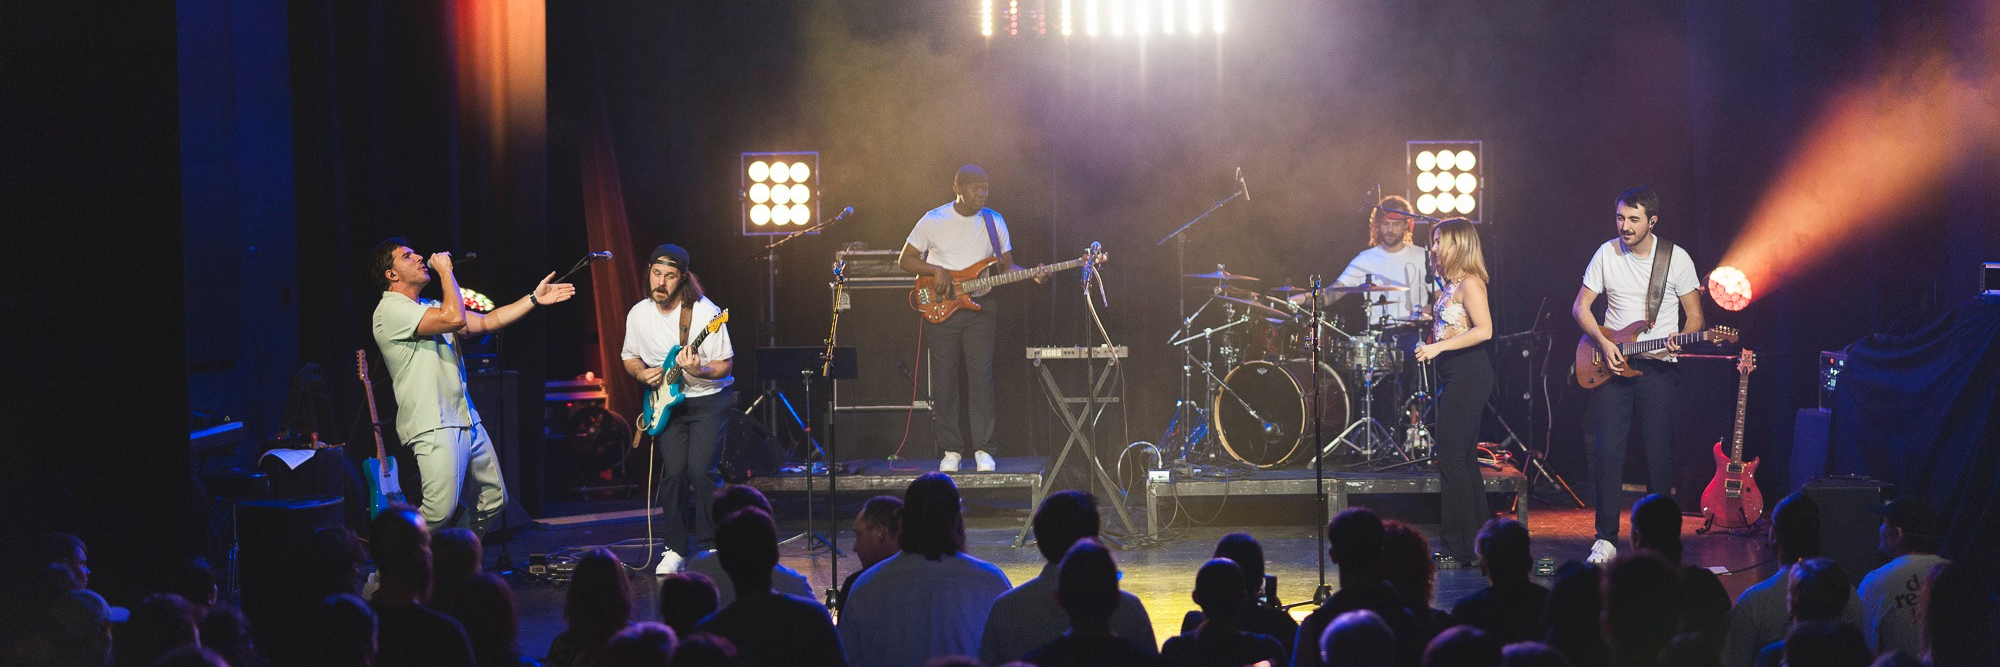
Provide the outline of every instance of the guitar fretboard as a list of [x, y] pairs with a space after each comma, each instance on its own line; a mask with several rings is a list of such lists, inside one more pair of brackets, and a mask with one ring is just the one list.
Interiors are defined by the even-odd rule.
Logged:
[[[1017, 271], [959, 282], [959, 289], [968, 292], [973, 292], [991, 287], [1033, 278], [1036, 274], [1036, 268]], [[1038, 268], [1050, 273], [1061, 271], [1080, 266], [1086, 262], [1085, 257], [1059, 263], [1044, 265]]]
[[1684, 345], [1703, 340], [1703, 332], [1691, 332], [1693, 333], [1677, 334], [1665, 338], [1625, 343], [1620, 343], [1619, 348], [1620, 354], [1629, 355], [1637, 354], [1665, 348], [1670, 340], [1677, 345]]
[[[1739, 464], [1743, 461], [1743, 437], [1747, 400], [1747, 384], [1750, 370], [1747, 366], [1742, 369], [1739, 380], [1739, 397], [1737, 402], [1733, 436], [1733, 442], [1732, 461]], [[1746, 351], [1745, 356], [1747, 361], [1750, 352]]]

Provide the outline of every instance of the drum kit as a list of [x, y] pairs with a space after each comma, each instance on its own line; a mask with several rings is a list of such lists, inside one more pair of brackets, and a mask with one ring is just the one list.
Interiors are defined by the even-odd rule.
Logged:
[[[1322, 288], [1323, 296], [1357, 294], [1369, 299], [1366, 310], [1373, 314], [1356, 327], [1304, 305], [1313, 290], [1287, 285], [1260, 292], [1240, 285], [1262, 282], [1256, 277], [1232, 273], [1219, 264], [1215, 271], [1184, 276], [1211, 282], [1210, 298], [1185, 318], [1170, 342], [1184, 351], [1182, 399], [1167, 439], [1177, 456], [1191, 462], [1229, 458], [1259, 470], [1312, 464], [1317, 456], [1342, 469], [1381, 470], [1427, 462], [1432, 450], [1428, 424], [1432, 394], [1429, 365], [1412, 362], [1411, 351], [1429, 324], [1429, 317], [1389, 318], [1390, 295], [1410, 288], [1372, 283]], [[1377, 394], [1398, 405], [1390, 419], [1401, 426], [1400, 435], [1377, 418]], [[1314, 438], [1315, 414], [1323, 433], [1333, 435], [1322, 443]], [[1404, 395], [1406, 381], [1415, 391]]]

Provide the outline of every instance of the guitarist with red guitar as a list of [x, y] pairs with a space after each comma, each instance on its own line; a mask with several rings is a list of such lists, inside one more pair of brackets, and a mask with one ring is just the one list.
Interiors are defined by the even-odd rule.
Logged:
[[[989, 192], [988, 176], [980, 166], [969, 164], [960, 167], [953, 180], [954, 201], [927, 212], [914, 226], [899, 257], [899, 267], [920, 277], [911, 304], [926, 315], [921, 344], [928, 352], [936, 380], [931, 388], [937, 446], [944, 451], [939, 471], [958, 472], [964, 453], [971, 452], [977, 471], [994, 471], [992, 434], [995, 424], [993, 358], [998, 315], [994, 300], [987, 299], [985, 290], [962, 291], [958, 285], [996, 267], [1007, 276], [1032, 277], [1038, 284], [1046, 280], [1049, 268], [1026, 269], [1014, 263], [1007, 224], [999, 213], [985, 207]], [[959, 428], [960, 419], [969, 411], [970, 438]], [[966, 377], [966, 392], [958, 391], [958, 380]]]
[[[1672, 408], [1679, 377], [1675, 359], [1684, 335], [1703, 331], [1698, 275], [1689, 253], [1652, 233], [1659, 219], [1660, 197], [1651, 187], [1639, 186], [1622, 191], [1615, 203], [1614, 228], [1618, 236], [1599, 246], [1587, 266], [1571, 313], [1584, 333], [1583, 347], [1596, 349], [1593, 359], [1614, 374], [1592, 390], [1588, 425], [1594, 437], [1595, 467], [1593, 471], [1596, 539], [1587, 560], [1601, 564], [1616, 557], [1620, 510], [1627, 505], [1622, 495], [1622, 475], [1627, 447], [1635, 435], [1646, 451], [1649, 493], [1671, 495], [1673, 466], [1670, 445]], [[1605, 318], [1601, 325], [1591, 310], [1600, 295], [1606, 298]], [[1595, 369], [1579, 362], [1578, 379], [1589, 386], [1588, 377]], [[1648, 342], [1649, 351], [1625, 354], [1633, 342]]]
[[[690, 270], [690, 254], [678, 245], [664, 244], [653, 249], [648, 269], [648, 297], [629, 310], [621, 353], [624, 370], [647, 389], [647, 413], [640, 418], [639, 435], [654, 434], [658, 482], [657, 499], [663, 513], [665, 546], [656, 573], [667, 574], [680, 570], [686, 556], [710, 548], [714, 540], [713, 511], [714, 492], [725, 484], [717, 464], [726, 424], [737, 393], [732, 389], [733, 349], [725, 323], [728, 314], [707, 298], [696, 274]], [[694, 502], [692, 540], [682, 512], [689, 497]], [[664, 406], [664, 423], [659, 422], [654, 406]]]

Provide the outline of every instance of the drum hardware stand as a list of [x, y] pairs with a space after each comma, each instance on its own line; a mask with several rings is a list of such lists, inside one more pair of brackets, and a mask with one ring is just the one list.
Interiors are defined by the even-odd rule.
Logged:
[[1528, 477], [1527, 482], [1528, 488], [1532, 490], [1535, 479], [1538, 475], [1553, 486], [1559, 489], [1580, 509], [1587, 507], [1570, 486], [1558, 475], [1545, 467], [1541, 457], [1520, 438], [1489, 399], [1485, 406], [1507, 434], [1507, 438], [1500, 444], [1503, 449], [1510, 443], [1521, 450], [1522, 457], [1527, 463], [1520, 468]]
[[[1182, 464], [1195, 457], [1205, 445], [1212, 445], [1212, 430], [1207, 427], [1210, 417], [1205, 398], [1214, 394], [1222, 380], [1213, 373], [1214, 335], [1249, 322], [1252, 316], [1233, 318], [1226, 324], [1183, 335], [1192, 320], [1205, 311], [1212, 299], [1184, 322], [1182, 331], [1177, 331], [1169, 344], [1182, 347], [1185, 359], [1183, 367], [1182, 394], [1174, 420], [1181, 428], [1183, 435], [1175, 463]], [[1198, 367], [1204, 375], [1203, 401], [1192, 400], [1188, 395], [1190, 374]], [[1185, 346], [1199, 337], [1204, 345], [1203, 355], [1199, 359]], [[1208, 447], [1206, 453], [1214, 459], [1213, 447]], [[1201, 435], [1192, 438], [1185, 436], [1198, 431]], [[1233, 315], [1233, 306], [1229, 312]]]
[[[1187, 271], [1185, 265], [1186, 247], [1191, 238], [1184, 233], [1211, 214], [1239, 198], [1249, 202], [1250, 197], [1241, 167], [1237, 167], [1235, 176], [1238, 186], [1229, 196], [1215, 202], [1206, 210], [1156, 241], [1156, 246], [1163, 245], [1170, 240], [1176, 240], [1176, 262], [1178, 313], [1181, 317], [1184, 332], [1206, 307], [1206, 302], [1194, 315], [1189, 315], [1186, 306]], [[1190, 402], [1188, 369], [1184, 364], [1180, 397], [1175, 410], [1174, 423], [1182, 426], [1185, 433], [1190, 424], [1206, 424], [1207, 416], [1197, 403]], [[1197, 444], [1184, 439], [1178, 462], [1184, 462]], [[1195, 405], [1197, 420], [1186, 420], [1186, 410], [1190, 404]], [[1200, 440], [1206, 442], [1211, 438], [1205, 427]], [[1212, 361], [1212, 344], [1204, 355]], [[1217, 330], [1209, 330], [1201, 334], [1205, 337]], [[1210, 394], [1205, 392], [1204, 399]]]
[[[1342, 432], [1322, 447], [1316, 459], [1336, 453], [1343, 446], [1363, 456], [1366, 464], [1388, 457], [1378, 455], [1377, 448], [1388, 449], [1391, 455], [1403, 457], [1405, 464], [1410, 460], [1408, 454], [1397, 448], [1391, 431], [1373, 416], [1373, 392], [1382, 375], [1371, 368], [1363, 372], [1363, 412], [1360, 418], [1346, 426]], [[1356, 433], [1360, 429], [1358, 441], [1349, 438]]]
[[1406, 461], [1385, 466], [1382, 470], [1388, 470], [1410, 465], [1429, 463], [1435, 460], [1435, 441], [1423, 416], [1433, 408], [1435, 398], [1432, 394], [1431, 377], [1432, 370], [1430, 361], [1419, 361], [1417, 374], [1418, 389], [1403, 404], [1403, 411], [1411, 418], [1404, 446]]

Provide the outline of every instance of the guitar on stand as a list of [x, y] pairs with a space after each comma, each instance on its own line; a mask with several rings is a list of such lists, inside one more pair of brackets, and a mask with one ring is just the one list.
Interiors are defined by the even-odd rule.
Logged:
[[683, 369], [675, 362], [683, 349], [690, 348], [699, 349], [708, 336], [718, 331], [729, 320], [729, 311], [724, 309], [689, 343], [673, 347], [668, 353], [662, 365], [666, 367], [660, 387], [645, 392], [643, 407], [639, 413], [633, 446], [637, 448], [642, 438], [659, 435], [665, 428], [672, 408], [685, 401]]
[[983, 296], [996, 286], [1012, 283], [1104, 261], [1109, 256], [1100, 251], [1086, 251], [1085, 255], [1073, 260], [987, 276], [981, 276], [998, 261], [999, 257], [990, 257], [964, 269], [950, 273], [951, 285], [938, 285], [933, 275], [919, 275], [909, 295], [909, 302], [912, 308], [920, 312], [926, 321], [932, 324], [941, 324], [961, 309], [981, 310], [981, 306], [972, 300], [974, 296]]
[[[1670, 340], [1675, 346], [1704, 341], [1723, 344], [1733, 343], [1738, 340], [1738, 331], [1729, 327], [1712, 327], [1704, 331], [1674, 335], [1659, 339], [1636, 340], [1651, 324], [1642, 320], [1619, 329], [1605, 329], [1606, 337], [1617, 344], [1619, 353], [1626, 357], [1665, 348]], [[1610, 380], [1614, 374], [1599, 348], [1588, 335], [1580, 338], [1575, 357], [1575, 370], [1578, 384], [1585, 389], [1594, 389]], [[1644, 373], [1628, 365], [1623, 369], [1615, 372], [1619, 377], [1638, 377]]]
[[373, 391], [365, 349], [356, 349], [358, 374], [363, 384], [376, 450], [375, 456], [364, 461], [363, 466], [368, 488], [368, 512], [371, 520], [392, 503], [406, 503], [406, 497], [400, 486], [396, 461], [386, 454], [386, 448], [380, 429], [381, 424]]
[[1723, 452], [1723, 440], [1718, 440], [1712, 452], [1716, 467], [1716, 473], [1701, 496], [1704, 525], [1700, 533], [1718, 527], [1727, 530], [1744, 530], [1754, 525], [1762, 518], [1764, 503], [1761, 493], [1754, 480], [1754, 474], [1759, 464], [1757, 458], [1746, 463], [1743, 459], [1743, 438], [1749, 373], [1755, 369], [1754, 351], [1744, 349], [1739, 360], [1739, 387], [1731, 453], [1726, 457]]

